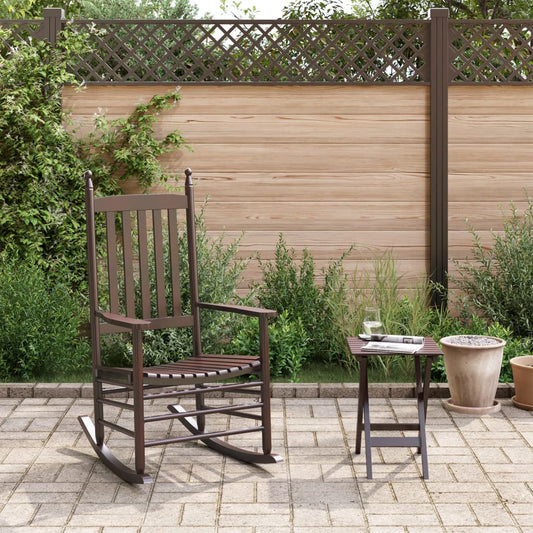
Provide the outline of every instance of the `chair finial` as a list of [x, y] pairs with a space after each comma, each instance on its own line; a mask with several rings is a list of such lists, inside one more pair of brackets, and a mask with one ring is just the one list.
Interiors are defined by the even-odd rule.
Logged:
[[93, 175], [91, 171], [89, 170], [88, 170], [84, 173], [85, 183], [86, 181], [86, 186], [91, 189], [93, 188], [93, 184], [92, 177]]
[[192, 171], [190, 168], [186, 168], [188, 169], [185, 169], [186, 183], [187, 186], [192, 186]]

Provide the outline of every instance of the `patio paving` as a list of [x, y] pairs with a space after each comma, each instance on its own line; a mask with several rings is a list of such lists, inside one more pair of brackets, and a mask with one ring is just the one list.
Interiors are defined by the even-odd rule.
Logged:
[[[148, 472], [156, 478], [152, 485], [132, 486], [120, 481], [97, 460], [79, 426], [76, 416], [92, 412], [92, 401], [88, 398], [53, 397], [45, 398], [6, 398], [0, 398], [0, 532], [65, 533], [315, 533], [326, 531], [334, 533], [460, 533], [474, 531], [493, 533], [533, 533], [533, 413], [514, 408], [508, 398], [502, 400], [502, 412], [475, 418], [446, 411], [440, 398], [430, 398], [427, 427], [430, 480], [422, 480], [420, 459], [415, 450], [404, 448], [373, 449], [374, 480], [367, 480], [364, 455], [354, 456], [356, 398], [273, 398], [274, 451], [284, 454], [284, 463], [258, 467], [225, 458], [197, 443], [148, 449]], [[413, 398], [371, 398], [372, 419], [410, 419], [416, 415]], [[112, 444], [129, 458], [129, 438], [112, 433]], [[256, 437], [240, 435], [242, 441]]]

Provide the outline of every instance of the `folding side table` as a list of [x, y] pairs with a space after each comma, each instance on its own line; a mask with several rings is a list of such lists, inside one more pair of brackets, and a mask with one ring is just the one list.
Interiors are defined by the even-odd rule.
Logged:
[[[432, 362], [443, 353], [431, 337], [425, 337], [424, 344], [420, 350], [412, 354], [398, 354], [388, 351], [366, 351], [361, 349], [367, 342], [355, 337], [348, 337], [347, 341], [351, 354], [355, 355], [360, 364], [359, 392], [356, 434], [356, 454], [361, 453], [361, 443], [363, 429], [365, 434], [366, 470], [368, 479], [372, 479], [372, 468], [371, 447], [417, 447], [422, 459], [423, 479], [429, 479], [425, 426], [430, 379]], [[418, 412], [418, 423], [371, 423], [370, 418], [368, 386], [368, 359], [377, 356], [389, 356], [394, 355], [405, 357], [413, 357], [415, 362], [416, 386], [416, 392]], [[371, 437], [371, 431], [391, 431], [389, 430], [408, 431], [417, 431], [418, 435], [414, 437], [399, 436]], [[425, 368], [423, 377], [421, 358], [425, 357]]]

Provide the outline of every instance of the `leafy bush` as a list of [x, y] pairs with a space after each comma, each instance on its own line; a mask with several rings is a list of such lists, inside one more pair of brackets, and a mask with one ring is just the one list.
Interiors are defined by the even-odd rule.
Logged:
[[[401, 275], [397, 272], [395, 259], [390, 251], [374, 257], [372, 261], [373, 273], [354, 271], [349, 279], [343, 272], [341, 267], [337, 266], [335, 274], [327, 281], [330, 285], [326, 299], [330, 318], [337, 328], [338, 344], [343, 349], [339, 358], [340, 363], [350, 370], [358, 369], [357, 361], [350, 353], [346, 345], [346, 336], [356, 336], [362, 332], [363, 314], [364, 308], [371, 305], [380, 308], [384, 330], [391, 334], [414, 335], [430, 335], [435, 313], [429, 306], [431, 285], [424, 280], [410, 290], [408, 297], [400, 290]], [[391, 372], [393, 367], [407, 363], [410, 358], [402, 358], [398, 360], [393, 356], [371, 358], [373, 362], [381, 367], [387, 377]], [[399, 369], [406, 375], [413, 369], [409, 367]]]
[[0, 118], [0, 220], [0, 251], [16, 254], [22, 259], [30, 256], [52, 276], [68, 271], [73, 287], [84, 286], [86, 279], [86, 258], [84, 234], [84, 189], [82, 176], [87, 167], [93, 170], [99, 194], [119, 194], [119, 180], [136, 177], [143, 189], [166, 177], [156, 158], [160, 155], [185, 143], [177, 131], [160, 140], [154, 140], [153, 124], [159, 114], [180, 99], [176, 92], [154, 97], [150, 103], [139, 105], [130, 118], [109, 121], [104, 117], [98, 117], [95, 133], [80, 141], [65, 126], [69, 116], [63, 111], [61, 98], [63, 85], [80, 86], [79, 82], [69, 72], [69, 65], [88, 52], [87, 35], [66, 29], [59, 37], [60, 45], [55, 46], [45, 41], [18, 41], [0, 28]]
[[29, 380], [58, 372], [67, 373], [89, 365], [88, 341], [80, 337], [78, 329], [81, 322], [82, 312], [77, 299], [72, 297], [67, 283], [59, 283], [51, 279], [36, 262], [29, 259], [23, 260], [3, 254], [0, 258], [0, 345], [0, 380]]
[[472, 228], [473, 242], [472, 249], [474, 261], [470, 263], [456, 263], [458, 267], [458, 275], [453, 278], [466, 296], [466, 302], [472, 310], [476, 310], [489, 320], [511, 329], [519, 338], [533, 335], [533, 300], [530, 293], [533, 285], [533, 205], [531, 199], [528, 199], [527, 207], [520, 216], [515, 206], [511, 204], [511, 215], [504, 219], [503, 233], [492, 232], [493, 244], [489, 249], [482, 245], [479, 235]]
[[325, 282], [322, 286], [316, 282], [314, 259], [308, 251], [304, 249], [301, 261], [297, 260], [295, 250], [288, 248], [282, 234], [280, 233], [275, 252], [275, 261], [266, 263], [259, 258], [259, 264], [263, 274], [262, 281], [253, 285], [256, 296], [261, 306], [276, 310], [279, 314], [286, 312], [288, 320], [295, 322], [301, 322], [308, 340], [307, 347], [310, 357], [326, 361], [334, 361], [342, 351], [345, 341], [339, 346], [338, 327], [330, 311], [330, 303], [335, 302], [335, 295], [342, 291], [344, 275], [341, 265], [346, 253], [337, 261], [332, 261], [324, 271]]
[[[295, 320], [289, 318], [289, 314], [286, 309], [269, 325], [270, 353], [270, 372], [272, 376], [288, 376], [291, 382], [297, 382], [299, 372], [308, 355], [308, 339], [300, 317]], [[259, 328], [257, 320], [249, 319], [245, 323], [231, 343], [230, 348], [234, 354], [259, 354]]]
[[64, 117], [61, 107], [61, 91], [64, 84], [77, 84], [68, 71], [68, 65], [84, 48], [83, 37], [66, 31], [63, 35], [63, 48], [55, 47], [44, 41], [18, 42], [10, 41], [7, 33], [0, 29], [0, 138], [0, 205], [0, 250], [16, 254], [22, 259], [32, 256], [49, 273], [71, 271], [78, 282], [85, 276], [85, 248], [80, 236], [84, 205], [84, 195], [81, 177], [85, 167], [77, 155], [74, 142], [62, 125]]

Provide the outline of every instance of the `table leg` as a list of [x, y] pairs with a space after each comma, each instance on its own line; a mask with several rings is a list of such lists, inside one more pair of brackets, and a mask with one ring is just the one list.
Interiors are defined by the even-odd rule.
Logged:
[[429, 475], [427, 451], [426, 430], [425, 425], [427, 410], [428, 393], [431, 368], [431, 361], [429, 357], [426, 357], [425, 366], [424, 378], [422, 382], [420, 356], [415, 356], [416, 377], [417, 385], [417, 397], [419, 424], [419, 438], [420, 446], [417, 452], [421, 454], [423, 474], [423, 479], [428, 479]]
[[363, 405], [364, 417], [365, 444], [366, 466], [367, 475], [367, 479], [372, 479], [372, 472], [371, 441], [371, 424], [369, 412], [368, 380], [365, 383], [365, 400]]
[[364, 386], [367, 381], [367, 362], [366, 358], [360, 358], [359, 361], [360, 365], [359, 382], [358, 407], [357, 413], [356, 434], [356, 441], [355, 454], [360, 454], [361, 450], [361, 446], [363, 426], [363, 408], [365, 400], [365, 391], [368, 388]]
[[356, 448], [355, 453], [359, 454], [361, 451], [362, 432], [364, 428], [365, 436], [365, 451], [367, 478], [372, 479], [371, 444], [371, 438], [370, 433], [371, 425], [369, 411], [368, 376], [368, 371], [367, 358], [363, 357], [359, 359], [360, 363], [359, 394], [356, 433]]

